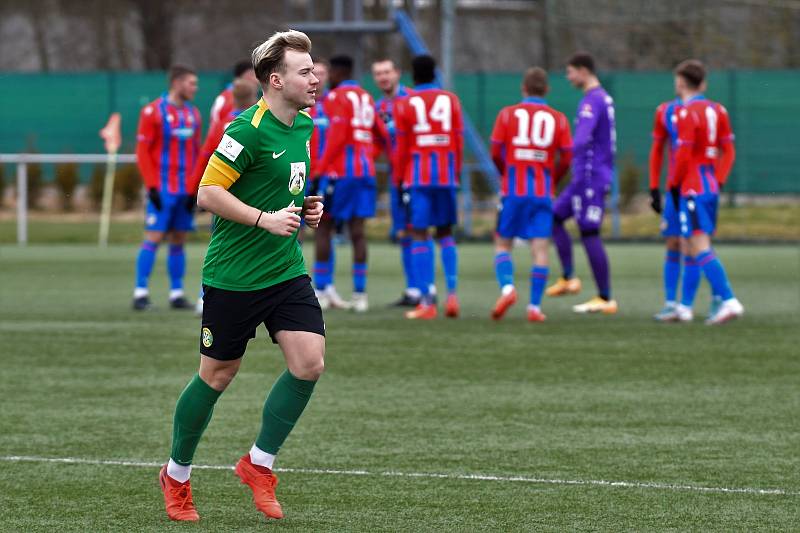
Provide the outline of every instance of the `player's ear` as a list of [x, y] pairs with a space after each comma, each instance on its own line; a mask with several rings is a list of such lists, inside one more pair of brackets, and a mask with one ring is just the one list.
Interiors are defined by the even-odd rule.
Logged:
[[283, 86], [283, 82], [278, 72], [272, 72], [269, 77], [269, 82], [270, 86], [278, 90], [281, 90]]

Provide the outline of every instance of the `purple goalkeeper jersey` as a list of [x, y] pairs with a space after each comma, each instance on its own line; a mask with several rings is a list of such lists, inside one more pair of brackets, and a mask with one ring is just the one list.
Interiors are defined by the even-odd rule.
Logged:
[[616, 149], [615, 115], [613, 104], [613, 100], [603, 88], [598, 86], [585, 93], [578, 106], [574, 132], [572, 170], [572, 183], [599, 186], [606, 186], [611, 183], [614, 169], [614, 157]]

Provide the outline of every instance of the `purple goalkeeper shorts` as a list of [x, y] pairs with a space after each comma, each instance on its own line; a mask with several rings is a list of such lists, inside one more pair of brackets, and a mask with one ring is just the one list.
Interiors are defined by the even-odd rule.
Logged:
[[558, 196], [554, 203], [553, 208], [554, 217], [558, 220], [565, 220], [574, 216], [579, 229], [583, 231], [599, 230], [602, 224], [605, 207], [605, 197], [609, 189], [609, 185], [577, 184], [573, 182], [568, 185]]

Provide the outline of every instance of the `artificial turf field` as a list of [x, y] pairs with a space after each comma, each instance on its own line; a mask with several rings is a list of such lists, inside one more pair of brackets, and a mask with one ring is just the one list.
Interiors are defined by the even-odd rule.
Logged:
[[[610, 245], [614, 290], [622, 310], [617, 316], [576, 316], [569, 309], [580, 297], [544, 301], [547, 323], [527, 324], [519, 302], [502, 323], [492, 323], [487, 316], [496, 295], [490, 244], [461, 247], [462, 319], [413, 324], [385, 306], [400, 290], [397, 250], [385, 244], [371, 247], [369, 291], [372, 308], [367, 315], [327, 312], [327, 369], [305, 414], [281, 451], [278, 495], [287, 518], [269, 524], [252, 506], [250, 493], [228, 469], [256, 438], [265, 394], [284, 364], [262, 329], [250, 346], [239, 376], [221, 398], [195, 459], [197, 464], [221, 467], [193, 471], [193, 490], [202, 521], [197, 525], [169, 523], [155, 476], [169, 453], [172, 410], [179, 393], [196, 369], [200, 321], [190, 313], [167, 310], [163, 248], [152, 280], [153, 298], [159, 309], [143, 314], [129, 310], [136, 246], [37, 246], [0, 248], [0, 531], [573, 531], [798, 530], [800, 524], [800, 255], [797, 246], [718, 246], [746, 314], [744, 320], [721, 326], [655, 324], [650, 317], [661, 304], [661, 248], [655, 245]], [[524, 248], [515, 251], [518, 288], [526, 301], [529, 262]], [[188, 285], [195, 289], [203, 246], [189, 248]], [[340, 248], [338, 288], [349, 293], [348, 253]], [[588, 289], [593, 285], [577, 248], [578, 270]], [[698, 315], [704, 315], [708, 294], [705, 282], [698, 296]]]

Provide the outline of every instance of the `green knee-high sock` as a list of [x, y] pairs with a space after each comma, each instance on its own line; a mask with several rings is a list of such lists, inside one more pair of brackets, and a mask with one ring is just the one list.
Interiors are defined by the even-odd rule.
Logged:
[[312, 394], [316, 381], [301, 380], [293, 376], [287, 369], [275, 382], [265, 402], [262, 418], [262, 426], [256, 442], [258, 448], [273, 455], [277, 454], [281, 446], [293, 428], [306, 406]]
[[172, 460], [181, 465], [187, 465], [191, 464], [198, 443], [212, 416], [214, 405], [221, 394], [202, 380], [199, 375], [195, 375], [183, 391], [178, 399], [174, 416], [173, 435], [171, 455]]

